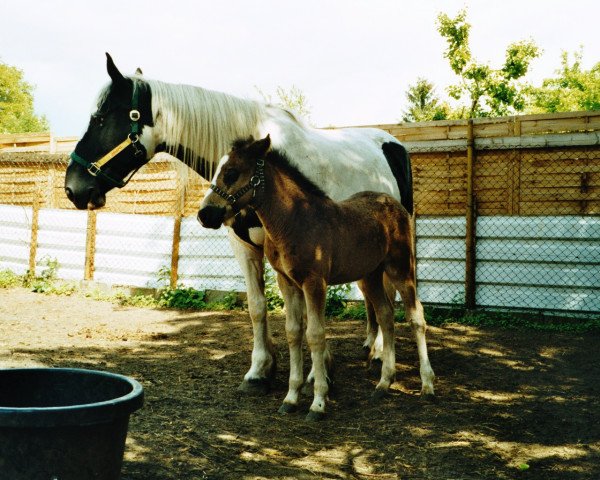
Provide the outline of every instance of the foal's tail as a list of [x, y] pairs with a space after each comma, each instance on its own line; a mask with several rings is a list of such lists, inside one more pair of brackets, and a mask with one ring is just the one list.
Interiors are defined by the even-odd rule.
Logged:
[[399, 187], [401, 204], [405, 207], [409, 214], [412, 216], [414, 212], [412, 175], [411, 162], [408, 152], [402, 144], [395, 142], [387, 142], [382, 145], [382, 149]]

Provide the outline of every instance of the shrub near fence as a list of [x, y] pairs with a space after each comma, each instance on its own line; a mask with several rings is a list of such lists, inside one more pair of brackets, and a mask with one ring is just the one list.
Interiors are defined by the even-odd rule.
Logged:
[[[600, 313], [600, 112], [578, 113], [377, 126], [392, 133], [407, 146], [412, 156], [417, 220], [418, 278], [421, 298], [428, 303], [458, 304]], [[223, 290], [244, 290], [243, 280], [223, 232], [205, 231], [194, 218], [207, 183], [194, 173], [177, 167], [178, 163], [165, 154], [141, 169], [126, 188], [109, 193], [107, 207], [97, 212], [75, 212], [62, 191], [68, 155], [43, 153], [37, 137], [34, 153], [27, 153], [27, 146], [0, 136], [0, 248], [0, 266], [20, 271], [37, 268], [44, 257], [57, 259], [63, 277], [93, 279], [101, 282], [144, 286], [156, 279], [160, 267], [171, 268], [172, 283]], [[62, 143], [65, 152], [75, 144]]]

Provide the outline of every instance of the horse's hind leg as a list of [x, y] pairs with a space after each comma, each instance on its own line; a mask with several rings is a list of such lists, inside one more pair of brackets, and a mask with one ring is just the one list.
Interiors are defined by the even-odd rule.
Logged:
[[[361, 280], [362, 291], [372, 304], [382, 337], [382, 353], [381, 357], [382, 363], [381, 377], [374, 394], [374, 398], [379, 398], [385, 395], [395, 379], [396, 370], [395, 367], [395, 350], [394, 317], [393, 306], [384, 288], [381, 270], [378, 270]], [[373, 356], [373, 350], [370, 355]]]
[[417, 297], [414, 275], [410, 270], [404, 275], [393, 275], [398, 272], [389, 272], [401, 296], [404, 306], [406, 319], [410, 324], [414, 334], [417, 345], [420, 367], [420, 374], [422, 382], [421, 394], [426, 397], [430, 396], [434, 397], [434, 390], [433, 383], [435, 376], [429, 361], [426, 339], [426, 332], [427, 326], [425, 321], [423, 307]]
[[238, 390], [251, 394], [264, 394], [268, 392], [276, 369], [274, 350], [267, 322], [266, 305], [264, 290], [264, 270], [263, 253], [261, 249], [252, 249], [242, 243], [235, 235], [232, 230], [228, 229], [230, 243], [244, 276], [247, 289], [248, 308], [253, 328], [253, 347], [251, 359], [251, 366], [245, 376]]

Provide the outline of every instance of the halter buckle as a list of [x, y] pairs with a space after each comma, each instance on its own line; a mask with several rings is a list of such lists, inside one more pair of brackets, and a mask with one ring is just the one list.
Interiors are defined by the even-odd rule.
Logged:
[[249, 181], [250, 186], [254, 187], [254, 188], [260, 185], [261, 184], [261, 180], [259, 176], [255, 175], [251, 177]]
[[87, 170], [91, 175], [95, 177], [96, 176], [101, 172], [101, 167], [99, 167], [96, 163], [92, 163], [88, 166]]
[[135, 122], [139, 120], [141, 116], [139, 111], [135, 109], [134, 109], [129, 112], [129, 114], [130, 120]]

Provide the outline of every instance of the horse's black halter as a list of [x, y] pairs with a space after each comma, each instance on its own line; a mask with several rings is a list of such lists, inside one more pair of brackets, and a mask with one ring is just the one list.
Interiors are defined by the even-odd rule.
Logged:
[[256, 189], [259, 185], [264, 190], [264, 167], [265, 161], [262, 159], [257, 159], [255, 173], [251, 177], [248, 184], [233, 194], [229, 194], [216, 185], [211, 183], [210, 188], [221, 197], [225, 199], [232, 206], [244, 195], [250, 190], [254, 189], [253, 197], [256, 195]]
[[134, 158], [139, 159], [146, 156], [146, 150], [139, 140], [140, 127], [138, 123], [140, 119], [140, 113], [138, 109], [138, 101], [139, 93], [135, 80], [133, 84], [132, 103], [129, 117], [131, 121], [131, 129], [126, 139], [105, 155], [94, 162], [90, 162], [78, 155], [73, 151], [70, 156], [73, 161], [83, 166], [93, 176], [97, 176], [108, 182], [114, 187], [122, 188], [126, 185], [141, 166], [137, 168], [125, 179], [115, 179], [102, 170], [101, 168], [125, 149], [131, 145], [134, 150]]

